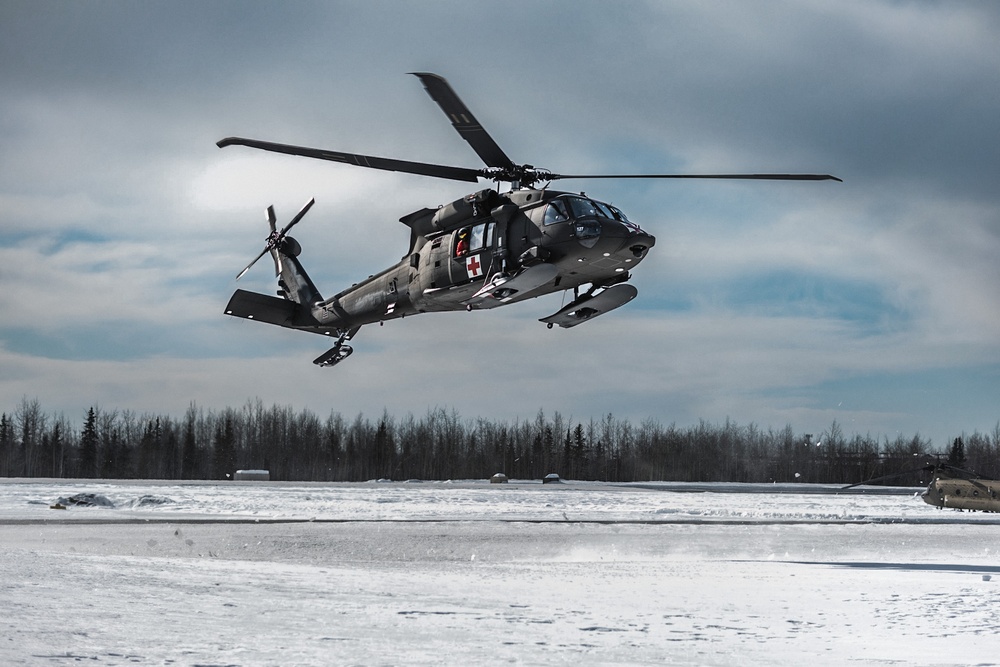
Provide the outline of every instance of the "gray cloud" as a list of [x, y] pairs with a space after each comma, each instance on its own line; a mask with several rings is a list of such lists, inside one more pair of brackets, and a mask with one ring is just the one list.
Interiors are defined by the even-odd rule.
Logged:
[[[732, 418], [817, 432], [835, 418], [862, 432], [922, 431], [940, 446], [960, 429], [992, 428], [1000, 395], [980, 378], [1000, 368], [1000, 190], [1000, 49], [996, 41], [1000, 11], [983, 3], [631, 3], [627, 10], [600, 2], [441, 2], [415, 7], [394, 3], [90, 3], [6, 2], [0, 10], [0, 211], [0, 409], [30, 395], [57, 409], [80, 413], [90, 403], [182, 411], [191, 399], [213, 408], [254, 397], [302, 406], [372, 412], [454, 405], [465, 414], [532, 417], [539, 406], [583, 419], [608, 411], [681, 423]], [[846, 179], [844, 184], [586, 183], [588, 193], [616, 203], [658, 236], [657, 252], [635, 273], [641, 299], [622, 311], [569, 332], [547, 332], [535, 320], [558, 307], [558, 297], [488, 314], [427, 316], [361, 332], [352, 360], [329, 374], [308, 364], [325, 342], [316, 337], [230, 321], [220, 314], [238, 270], [262, 247], [265, 205], [288, 218], [312, 195], [319, 202], [298, 231], [307, 268], [328, 294], [396, 260], [405, 250], [407, 234], [396, 219], [414, 209], [445, 203], [466, 193], [460, 185], [213, 146], [224, 135], [242, 135], [408, 159], [478, 167], [477, 159], [406, 71], [436, 70], [448, 78], [511, 157], [559, 171], [830, 171]], [[951, 392], [969, 385], [961, 413], [933, 385], [918, 393], [909, 386], [929, 379]], [[244, 277], [248, 289], [271, 292], [269, 266]], [[875, 387], [902, 397], [895, 402], [873, 399]]]

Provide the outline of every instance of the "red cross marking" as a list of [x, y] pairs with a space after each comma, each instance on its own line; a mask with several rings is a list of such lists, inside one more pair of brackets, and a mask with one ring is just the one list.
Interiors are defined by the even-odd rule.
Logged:
[[466, 261], [467, 270], [469, 274], [472, 278], [478, 277], [481, 273], [481, 264], [479, 261], [478, 256], [469, 256]]

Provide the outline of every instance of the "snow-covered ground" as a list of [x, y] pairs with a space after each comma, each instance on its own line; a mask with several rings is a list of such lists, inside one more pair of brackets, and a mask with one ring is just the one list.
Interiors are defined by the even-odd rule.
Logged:
[[[756, 485], [462, 483], [202, 483], [0, 480], [0, 665], [437, 665], [442, 664], [617, 665], [1000, 665], [1000, 515], [939, 511], [923, 503], [912, 488], [899, 494], [832, 494], [833, 487]], [[80, 495], [105, 506], [74, 506]]]

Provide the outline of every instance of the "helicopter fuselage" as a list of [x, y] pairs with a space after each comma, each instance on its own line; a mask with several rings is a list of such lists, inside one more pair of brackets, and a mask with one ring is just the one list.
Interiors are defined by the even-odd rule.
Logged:
[[[578, 194], [529, 189], [500, 194], [492, 190], [480, 191], [438, 209], [423, 209], [400, 219], [412, 230], [410, 252], [397, 264], [329, 298], [313, 301], [309, 310], [314, 322], [300, 315], [298, 328], [314, 328], [324, 333], [331, 329], [344, 330], [421, 313], [489, 308], [581, 286], [607, 287], [629, 279], [629, 270], [639, 263], [655, 243], [654, 237], [629, 221], [619, 209]], [[486, 283], [500, 275], [511, 279], [541, 263], [555, 267], [553, 278], [530, 290], [519, 290], [500, 301], [493, 295], [478, 299], [472, 298]], [[297, 263], [285, 260], [278, 263], [294, 273]], [[297, 302], [297, 294], [283, 288], [284, 296]], [[280, 285], [295, 285], [295, 278], [281, 281]]]
[[940, 508], [951, 508], [965, 510], [996, 512], [1000, 511], [1000, 481], [976, 478], [958, 478], [937, 471], [932, 480], [921, 496], [925, 502]]

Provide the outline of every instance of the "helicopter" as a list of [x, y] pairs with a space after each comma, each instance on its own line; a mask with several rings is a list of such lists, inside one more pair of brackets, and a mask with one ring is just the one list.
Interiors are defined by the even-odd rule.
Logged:
[[994, 480], [982, 477], [976, 473], [940, 461], [920, 468], [875, 478], [844, 487], [840, 490], [847, 490], [858, 486], [871, 484], [919, 471], [932, 473], [926, 490], [921, 493], [921, 497], [924, 502], [940, 509], [949, 508], [964, 510], [991, 512], [1000, 512], [1000, 480]]
[[1000, 512], [1000, 481], [983, 478], [974, 473], [943, 464], [932, 467], [932, 479], [927, 488], [920, 496], [927, 503], [940, 508], [948, 507], [957, 509], [990, 512]]
[[[335, 340], [333, 347], [312, 362], [321, 367], [335, 366], [354, 352], [349, 343], [363, 326], [423, 313], [491, 309], [552, 293], [573, 291], [572, 301], [541, 321], [549, 327], [571, 328], [626, 304], [637, 296], [638, 290], [626, 281], [655, 244], [655, 239], [617, 207], [586, 195], [548, 189], [551, 182], [564, 179], [673, 179], [842, 180], [829, 174], [564, 174], [511, 161], [442, 76], [426, 72], [412, 73], [487, 167], [475, 169], [362, 155], [230, 136], [217, 142], [217, 147], [239, 146], [362, 167], [474, 183], [483, 179], [495, 182], [496, 187], [478, 190], [437, 208], [422, 208], [399, 218], [410, 231], [409, 249], [397, 264], [324, 299], [300, 263], [301, 244], [288, 234], [316, 202], [312, 199], [279, 231], [274, 207], [266, 208], [269, 231], [263, 251], [238, 274], [237, 281], [266, 253], [272, 254], [278, 288], [276, 296], [236, 289], [224, 311], [228, 315], [323, 335]], [[501, 183], [508, 183], [511, 189], [500, 193]]]

